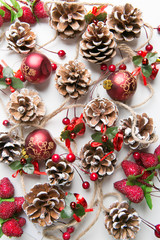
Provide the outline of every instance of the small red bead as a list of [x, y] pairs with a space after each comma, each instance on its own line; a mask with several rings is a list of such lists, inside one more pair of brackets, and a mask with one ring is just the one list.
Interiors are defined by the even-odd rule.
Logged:
[[73, 153], [69, 153], [66, 157], [66, 160], [69, 162], [74, 162], [76, 158], [74, 154]]
[[157, 28], [158, 33], [160, 33], [160, 24]]
[[103, 135], [101, 138], [102, 142], [107, 142], [108, 138], [106, 135]]
[[64, 125], [69, 125], [70, 123], [70, 119], [66, 117], [66, 118], [63, 119], [62, 122]]
[[76, 133], [72, 132], [71, 134], [70, 132], [70, 137], [71, 139], [75, 139], [76, 137]]
[[70, 205], [71, 208], [74, 209], [75, 209], [77, 205], [76, 202], [71, 202]]
[[67, 232], [71, 234], [72, 233], [75, 231], [75, 228], [72, 226], [67, 228]]
[[66, 54], [64, 50], [62, 50], [58, 51], [59, 58], [60, 57], [64, 57]]
[[68, 232], [64, 232], [63, 235], [63, 239], [65, 240], [69, 240], [70, 238], [70, 233]]
[[155, 236], [158, 238], [160, 238], [160, 224], [159, 224], [155, 226]]
[[133, 158], [136, 160], [140, 160], [141, 158], [141, 154], [138, 152], [134, 152], [133, 154]]
[[153, 46], [150, 44], [148, 44], [145, 48], [147, 52], [151, 52], [153, 50]]
[[21, 164], [24, 165], [28, 162], [27, 161], [25, 158], [22, 158], [20, 161]]
[[143, 66], [144, 65], [148, 65], [149, 62], [147, 58], [144, 58], [142, 61]]
[[8, 120], [4, 120], [2, 124], [5, 126], [9, 126], [10, 122]]
[[96, 173], [91, 173], [90, 176], [91, 181], [96, 181], [98, 178], [98, 174]]
[[60, 155], [58, 154], [53, 154], [52, 157], [52, 161], [56, 163], [58, 163], [60, 159]]
[[23, 75], [20, 75], [19, 78], [22, 82], [25, 82], [26, 81]]
[[103, 71], [107, 71], [107, 67], [108, 68], [106, 64], [101, 64], [100, 70], [101, 69]]
[[10, 85], [12, 82], [11, 78], [6, 78], [5, 81], [7, 85]]
[[110, 72], [114, 72], [116, 70], [116, 66], [112, 64], [113, 65], [110, 65], [108, 69], [109, 69]]
[[119, 67], [120, 70], [126, 70], [126, 68], [127, 68], [125, 64], [121, 64]]
[[141, 50], [140, 49], [137, 53], [137, 55], [138, 55], [142, 56], [144, 52]]
[[84, 182], [83, 182], [82, 186], [84, 189], [88, 189], [90, 187], [90, 183], [86, 181]]
[[57, 67], [57, 64], [53, 63], [51, 64], [52, 66], [52, 71], [56, 71]]

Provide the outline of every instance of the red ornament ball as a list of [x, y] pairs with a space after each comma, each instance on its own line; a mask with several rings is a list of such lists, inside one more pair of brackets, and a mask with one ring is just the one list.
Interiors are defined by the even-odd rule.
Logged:
[[83, 182], [82, 186], [84, 189], [88, 189], [90, 187], [90, 183], [86, 181], [84, 182]]
[[96, 181], [98, 178], [98, 174], [93, 172], [93, 173], [90, 174], [90, 180], [92, 181]]
[[120, 101], [125, 101], [129, 99], [135, 92], [137, 87], [137, 83], [136, 79], [130, 72], [121, 70], [119, 70], [112, 73], [108, 76], [108, 78], [112, 84], [111, 88], [108, 90], [107, 91], [108, 94], [112, 99]]
[[63, 239], [65, 240], [69, 240], [70, 238], [70, 233], [68, 232], [64, 232], [63, 235]]
[[44, 55], [40, 53], [29, 53], [23, 60], [21, 66], [22, 75], [23, 75], [25, 79], [31, 83], [36, 84], [42, 83], [47, 81], [51, 75], [52, 70], [52, 66], [50, 60]]
[[9, 127], [10, 123], [8, 120], [4, 120], [2, 124], [7, 127], [8, 125]]
[[56, 163], [58, 163], [60, 160], [60, 155], [58, 154], [53, 154], [52, 157], [52, 161]]
[[50, 134], [47, 130], [43, 129], [38, 129], [33, 131], [26, 137], [25, 142], [25, 148], [28, 155], [34, 160], [44, 161], [45, 160], [50, 158], [55, 150], [56, 146], [56, 145], [52, 138]]
[[74, 232], [75, 228], [72, 226], [67, 228], [67, 232], [71, 234], [72, 233]]
[[67, 153], [66, 160], [69, 162], [74, 162], [76, 158], [76, 157], [73, 153], [69, 153], [68, 155]]

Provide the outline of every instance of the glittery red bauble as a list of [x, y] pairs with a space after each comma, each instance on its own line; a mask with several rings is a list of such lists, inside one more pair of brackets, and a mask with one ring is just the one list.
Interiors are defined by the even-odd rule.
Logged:
[[84, 197], [83, 198], [80, 194], [74, 193], [74, 194], [76, 198], [77, 204], [79, 204], [83, 206], [85, 208], [87, 208], [87, 203]]
[[25, 148], [28, 155], [34, 160], [38, 160], [42, 161], [47, 159], [51, 157], [56, 147], [56, 145], [52, 138], [47, 130], [43, 129], [33, 130], [26, 138], [25, 141]]
[[127, 71], [119, 70], [120, 71], [115, 71], [115, 72], [109, 75], [108, 80], [112, 80], [111, 81], [112, 84], [111, 89], [107, 90], [108, 95], [113, 99], [115, 100], [122, 101], [128, 100], [135, 92], [137, 87], [137, 83], [136, 79], [131, 73]]
[[21, 70], [23, 75], [25, 79], [26, 80], [34, 84], [42, 83], [48, 80], [51, 74], [52, 70], [52, 66], [50, 61], [45, 55], [38, 53], [29, 53], [23, 60], [21, 66]]

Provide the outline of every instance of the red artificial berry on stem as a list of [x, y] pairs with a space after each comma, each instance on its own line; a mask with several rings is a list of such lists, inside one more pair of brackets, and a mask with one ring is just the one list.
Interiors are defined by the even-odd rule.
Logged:
[[11, 11], [6, 8], [5, 6], [1, 6], [0, 9], [4, 11], [3, 21], [6, 22], [10, 22], [11, 20]]
[[107, 65], [105, 64], [101, 64], [100, 70], [101, 69], [103, 71], [107, 71]]
[[140, 171], [139, 165], [138, 165], [135, 163], [131, 161], [125, 160], [123, 160], [121, 164], [122, 167], [126, 176], [128, 177], [130, 175], [136, 175], [134, 176], [141, 174], [141, 169]]
[[23, 209], [22, 210], [22, 206], [25, 200], [24, 197], [15, 197], [15, 201], [14, 202], [16, 206], [16, 213], [21, 213]]
[[4, 177], [4, 178], [0, 180], [0, 198], [6, 199], [4, 198], [9, 198], [13, 197], [14, 193], [14, 187], [8, 178]]
[[143, 200], [144, 196], [144, 193], [141, 187], [136, 185], [132, 186], [126, 186], [126, 196], [130, 201], [135, 203], [139, 203]]
[[16, 206], [14, 202], [9, 202], [5, 201], [1, 203], [0, 206], [0, 218], [4, 219], [5, 220], [9, 218], [13, 217], [13, 216], [16, 211]]
[[12, 82], [11, 78], [6, 78], [5, 81], [7, 85], [10, 85]]
[[38, 1], [34, 6], [34, 7], [33, 11], [35, 16], [40, 19], [43, 18], [47, 18], [48, 16], [44, 8], [44, 3], [42, 1]]
[[126, 68], [127, 68], [125, 64], [121, 64], [119, 67], [120, 70], [126, 70]]
[[9, 237], [19, 237], [23, 234], [23, 230], [22, 229], [18, 223], [13, 217], [12, 219], [7, 221], [8, 222], [3, 223], [2, 227], [2, 231], [4, 234], [5, 235]]
[[57, 64], [53, 63], [51, 64], [52, 66], [52, 71], [56, 71], [57, 67]]
[[137, 53], [137, 55], [142, 56], [143, 55], [143, 51], [141, 50], [140, 49]]
[[63, 119], [62, 122], [64, 125], [69, 125], [70, 123], [70, 119], [66, 117], [66, 118]]
[[21, 74], [19, 77], [19, 79], [23, 82], [25, 82], [26, 81], [23, 75]]
[[64, 57], [66, 54], [64, 50], [60, 50], [59, 52], [58, 50], [58, 56], [60, 57]]
[[142, 61], [143, 66], [144, 65], [148, 65], [149, 62], [147, 58], [144, 58]]
[[71, 208], [74, 209], [75, 209], [77, 205], [76, 202], [71, 202], [70, 205]]
[[160, 33], [160, 24], [157, 28], [158, 33]]
[[155, 236], [158, 238], [160, 238], [160, 224], [159, 224], [155, 226]]
[[72, 226], [67, 228], [67, 232], [71, 234], [72, 233], [74, 232], [75, 228]]
[[96, 173], [91, 173], [90, 176], [90, 180], [92, 181], [96, 181], [98, 178], [98, 174]]
[[69, 162], [74, 162], [76, 158], [74, 154], [73, 153], [69, 153], [68, 155], [67, 153], [66, 160]]
[[36, 23], [36, 18], [33, 14], [30, 8], [26, 6], [22, 6], [23, 14], [19, 19], [21, 22], [28, 22], [26, 23], [32, 24]]
[[108, 69], [109, 69], [110, 72], [114, 72], [116, 70], [116, 66], [112, 64], [113, 65], [110, 65]]
[[84, 189], [88, 189], [90, 187], [90, 183], [86, 181], [84, 182], [83, 182], [82, 186]]
[[58, 154], [53, 154], [52, 157], [52, 161], [56, 163], [58, 163], [60, 159], [60, 155]]
[[72, 132], [71, 134], [70, 132], [70, 137], [71, 139], [75, 139], [76, 137], [76, 133]]
[[148, 44], [145, 48], [147, 52], [151, 52], [153, 50], [153, 46], [150, 44]]
[[107, 142], [108, 138], [106, 135], [103, 135], [101, 138], [102, 142]]
[[26, 219], [22, 217], [18, 218], [18, 221], [17, 221], [20, 227], [23, 227], [26, 223]]
[[23, 165], [25, 165], [27, 162], [25, 158], [21, 158], [20, 163]]
[[158, 157], [157, 159], [156, 155], [149, 153], [141, 153], [141, 158], [143, 165], [145, 168], [154, 167], [158, 165]]
[[125, 179], [118, 181], [114, 183], [114, 188], [116, 189], [123, 194], [126, 194], [126, 188], [127, 184], [126, 186], [127, 180], [128, 179]]
[[70, 233], [68, 232], [64, 232], [63, 235], [63, 239], [65, 240], [69, 240], [70, 238]]
[[8, 120], [4, 120], [3, 123], [3, 125], [7, 127], [8, 125], [9, 127], [10, 122]]
[[136, 164], [141, 165], [143, 165], [141, 159], [141, 154], [138, 152], [134, 152], [133, 155], [134, 161], [135, 159]]

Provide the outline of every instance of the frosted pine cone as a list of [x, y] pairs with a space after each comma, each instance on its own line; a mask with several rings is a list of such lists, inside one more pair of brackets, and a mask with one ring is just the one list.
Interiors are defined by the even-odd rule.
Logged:
[[71, 164], [66, 161], [65, 160], [61, 158], [59, 162], [58, 163], [54, 163], [50, 158], [46, 163], [46, 170], [50, 184], [51, 185], [68, 186], [66, 187], [70, 186], [71, 183], [74, 177], [74, 170]]
[[77, 3], [71, 2], [73, 3], [63, 2], [58, 2], [60, 3], [55, 3], [54, 6], [51, 11], [50, 20], [50, 25], [55, 28], [62, 39], [71, 38], [75, 37], [78, 34], [82, 32], [85, 28], [85, 19], [84, 17], [86, 12], [84, 6], [84, 5]]
[[112, 11], [111, 15], [109, 16], [108, 23], [110, 30], [113, 32], [114, 36], [117, 40], [121, 40], [130, 41], [134, 40], [134, 39], [139, 37], [141, 32], [141, 28], [143, 24], [143, 21], [141, 17], [142, 15], [139, 9], [133, 7], [131, 4], [128, 3], [124, 5], [126, 6], [115, 6]]
[[100, 131], [101, 129], [101, 125], [103, 124], [107, 126], [108, 127], [110, 127], [114, 125], [118, 117], [118, 110], [116, 106], [113, 102], [109, 100], [104, 98], [100, 99], [101, 98], [97, 98], [92, 100], [85, 106], [83, 116], [88, 126], [96, 130], [96, 131]]
[[57, 69], [56, 74], [55, 81], [56, 79], [56, 85], [55, 85], [60, 94], [61, 94], [65, 97], [69, 97], [68, 96], [75, 99], [79, 98], [81, 96], [86, 94], [88, 90], [90, 82], [91, 82], [91, 76], [90, 72], [86, 69], [84, 63], [79, 62], [76, 60], [74, 61], [68, 61], [70, 62], [63, 65], [62, 65]]
[[132, 208], [130, 208], [128, 203], [125, 201], [124, 201], [120, 203], [118, 201], [116, 202], [115, 202], [110, 206], [109, 210], [106, 214], [105, 221], [105, 226], [109, 233], [111, 235], [116, 239], [120, 240], [121, 239], [133, 239], [135, 238], [137, 233], [140, 229], [140, 219], [137, 212]]
[[107, 148], [103, 146], [93, 147], [91, 145], [92, 141], [90, 141], [82, 148], [80, 154], [81, 162], [83, 169], [89, 172], [89, 173], [93, 173], [93, 172], [98, 174], [98, 178], [101, 179], [104, 177], [104, 176], [113, 174], [116, 163], [116, 157], [115, 153], [112, 153], [107, 156], [106, 157], [105, 159], [101, 161], [101, 160], [108, 152]]
[[[154, 128], [153, 119], [148, 117], [146, 113], [141, 114], [143, 115], [136, 115], [137, 121], [136, 120], [135, 133], [136, 137], [141, 140], [145, 140], [148, 141], [153, 139], [154, 136], [155, 138]], [[125, 119], [121, 120], [121, 123], [120, 130], [121, 128], [124, 134], [124, 143], [130, 147], [132, 149], [141, 149], [146, 148], [151, 144], [141, 143], [137, 142], [132, 135], [132, 133], [133, 117], [131, 116], [127, 119]]]
[[31, 90], [24, 88], [19, 91], [16, 91], [10, 95], [10, 101], [7, 106], [8, 111], [9, 113], [10, 121], [15, 124], [24, 123], [29, 123], [38, 124], [45, 114], [45, 108], [44, 104], [41, 99], [38, 95], [38, 92], [34, 90]]
[[108, 61], [116, 55], [116, 51], [115, 50], [116, 44], [113, 37], [113, 33], [109, 31], [108, 27], [104, 24], [106, 23], [100, 21], [97, 24], [93, 23], [90, 24], [85, 32], [82, 36], [82, 40], [80, 43], [80, 52], [84, 58], [93, 63], [95, 63], [100, 64]]
[[21, 22], [17, 21], [11, 25], [9, 29], [6, 33], [6, 38], [8, 43], [8, 47], [18, 53], [23, 54], [27, 54], [31, 52], [35, 47], [36, 43], [36, 35], [31, 31], [30, 26], [28, 23]]
[[28, 217], [33, 223], [37, 223], [41, 226], [46, 227], [44, 226], [49, 226], [58, 220], [60, 216], [60, 209], [63, 209], [65, 204], [64, 198], [65, 196], [64, 192], [58, 187], [54, 186], [55, 187], [51, 186], [47, 183], [43, 184], [37, 184], [31, 189], [29, 193], [25, 195], [25, 201], [23, 205], [23, 208]]
[[22, 148], [20, 141], [18, 139], [14, 139], [9, 136], [7, 132], [0, 132], [0, 162], [5, 162], [3, 163], [9, 164], [15, 161], [20, 159], [21, 153], [21, 146]]

